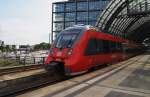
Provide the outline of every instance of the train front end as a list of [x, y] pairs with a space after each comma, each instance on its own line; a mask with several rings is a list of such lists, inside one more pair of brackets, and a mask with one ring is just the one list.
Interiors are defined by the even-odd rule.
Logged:
[[83, 29], [76, 27], [72, 27], [67, 29], [66, 29], [60, 33], [56, 39], [55, 40], [51, 48], [48, 56], [45, 62], [45, 69], [50, 72], [54, 72], [54, 71], [59, 73], [62, 74], [67, 75], [71, 75], [72, 71], [73, 73], [72, 64], [73, 66], [76, 62], [76, 58], [77, 58], [79, 53], [77, 53], [78, 51], [76, 48], [77, 45], [80, 40], [81, 34], [83, 31]]

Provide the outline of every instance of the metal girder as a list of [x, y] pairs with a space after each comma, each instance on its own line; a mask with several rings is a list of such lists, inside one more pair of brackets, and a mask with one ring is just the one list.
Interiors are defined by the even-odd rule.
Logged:
[[144, 16], [143, 18], [141, 18], [136, 22], [135, 23], [135, 24], [128, 29], [128, 33], [130, 33], [137, 29], [146, 22], [150, 20], [150, 17], [145, 18]]
[[150, 26], [149, 28], [150, 22], [150, 21], [148, 21], [146, 22], [138, 28], [136, 29], [131, 33], [130, 32], [129, 39], [135, 41], [136, 41], [140, 43], [141, 41], [142, 43], [144, 39], [148, 37], [150, 37], [150, 32], [149, 34]]
[[150, 4], [149, 0], [141, 0], [142, 1], [144, 2], [140, 2], [140, 0], [136, 0], [134, 0], [134, 6], [133, 4], [130, 8], [130, 5], [129, 0], [127, 0], [127, 8], [128, 10], [127, 15], [130, 16], [145, 16], [150, 15], [150, 10], [148, 10], [149, 8], [149, 4]]
[[[101, 31], [102, 30], [105, 30], [101, 28], [103, 28], [105, 24], [107, 19], [108, 19], [109, 16], [112, 12], [113, 11], [115, 10], [115, 5], [112, 9], [112, 5], [117, 1], [115, 0], [112, 0], [107, 6], [106, 8], [102, 13], [98, 19], [97, 24], [96, 22], [96, 27], [99, 27]], [[121, 1], [120, 0], [116, 0], [118, 1], [120, 1], [116, 3], [116, 5], [120, 4]]]
[[[114, 35], [121, 36], [127, 34], [128, 34], [128, 37], [131, 33], [135, 33], [137, 32], [133, 32], [137, 29], [150, 19], [150, 0], [112, 0], [108, 5], [104, 11], [103, 11], [98, 20], [96, 24], [97, 28], [98, 26], [100, 30], [104, 32], [113, 34]], [[137, 9], [138, 11], [133, 12], [134, 10], [132, 9]]]
[[113, 21], [116, 17], [125, 7], [125, 3], [124, 3], [118, 8], [117, 12], [116, 10], [114, 14], [113, 12], [113, 14], [109, 20], [106, 24], [105, 28], [103, 29], [105, 30], [109, 29], [110, 26]]
[[136, 18], [131, 22], [130, 22], [124, 31], [125, 32], [127, 32], [130, 27], [135, 24], [135, 22], [139, 20], [141, 18]]

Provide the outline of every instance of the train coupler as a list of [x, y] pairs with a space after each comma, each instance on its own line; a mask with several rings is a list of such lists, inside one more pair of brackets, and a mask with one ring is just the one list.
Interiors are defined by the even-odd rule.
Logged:
[[50, 64], [46, 64], [45, 67], [46, 71], [53, 73], [65, 74], [64, 73], [64, 64], [63, 63], [55, 62], [50, 62]]

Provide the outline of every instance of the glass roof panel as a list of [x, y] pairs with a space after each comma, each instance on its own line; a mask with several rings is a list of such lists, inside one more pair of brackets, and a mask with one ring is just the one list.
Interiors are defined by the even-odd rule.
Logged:
[[[111, 33], [116, 35], [117, 34], [123, 36], [125, 36], [124, 33], [129, 33], [133, 31], [142, 25], [147, 21], [150, 20], [150, 0], [128, 0], [128, 3], [127, 2], [127, 0], [111, 0], [109, 4], [108, 4], [106, 8], [99, 17], [99, 20], [98, 18], [96, 26], [99, 27], [100, 30], [110, 33], [111, 31]], [[147, 16], [142, 16], [145, 15]], [[129, 3], [129, 6], [128, 4]]]

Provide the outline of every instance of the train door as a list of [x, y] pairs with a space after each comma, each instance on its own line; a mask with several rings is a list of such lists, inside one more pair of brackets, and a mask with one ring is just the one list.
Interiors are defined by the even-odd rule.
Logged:
[[98, 65], [102, 65], [103, 64], [103, 60], [105, 60], [105, 56], [103, 50], [104, 52], [103, 44], [103, 40], [99, 39], [97, 39], [97, 50], [96, 63]]

